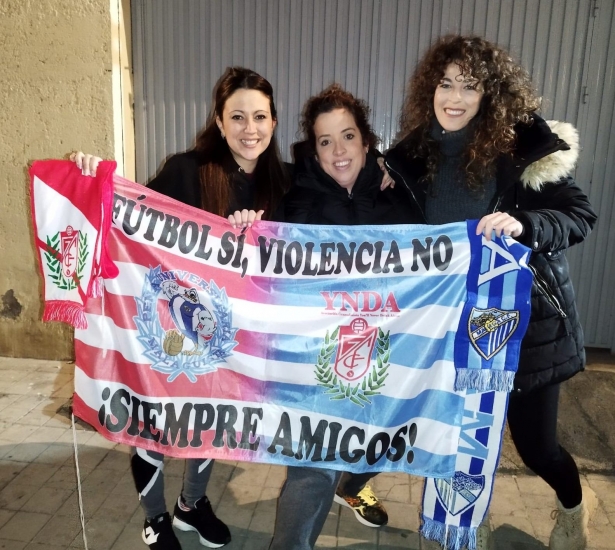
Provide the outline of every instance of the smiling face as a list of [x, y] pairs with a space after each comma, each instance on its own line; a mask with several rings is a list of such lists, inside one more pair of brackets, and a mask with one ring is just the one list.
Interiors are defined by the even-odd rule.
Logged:
[[216, 116], [216, 122], [227, 143], [236, 162], [245, 172], [250, 173], [254, 171], [259, 157], [267, 148], [271, 141], [276, 122], [272, 117], [270, 106], [270, 99], [263, 93], [257, 90], [249, 89], [239, 89], [228, 98], [223, 108], [222, 119]]
[[460, 67], [455, 63], [451, 63], [447, 67], [443, 76], [435, 91], [434, 98], [434, 109], [436, 117], [443, 129], [450, 132], [460, 130], [468, 125], [470, 121], [478, 112], [482, 98], [484, 94], [482, 85], [470, 75], [462, 75]]
[[352, 115], [345, 109], [339, 108], [329, 112], [320, 114], [316, 119], [314, 125], [314, 132], [316, 139], [316, 151], [317, 159], [323, 170], [330, 176], [342, 187], [350, 193], [356, 181], [361, 170], [365, 165], [368, 147], [363, 142], [361, 134]]

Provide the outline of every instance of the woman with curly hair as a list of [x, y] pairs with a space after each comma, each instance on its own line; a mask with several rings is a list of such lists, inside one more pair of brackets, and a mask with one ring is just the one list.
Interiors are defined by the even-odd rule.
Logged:
[[[401, 118], [401, 141], [385, 156], [389, 173], [411, 198], [414, 223], [442, 224], [470, 219], [480, 219], [476, 232], [489, 240], [493, 232], [511, 236], [533, 249], [529, 264], [534, 274], [531, 320], [522, 344], [519, 366], [509, 402], [508, 419], [512, 439], [524, 463], [552, 487], [557, 495], [557, 520], [550, 537], [551, 550], [586, 549], [588, 518], [598, 501], [589, 487], [582, 490], [575, 460], [558, 442], [556, 432], [560, 384], [584, 368], [585, 357], [583, 337], [565, 253], [567, 248], [586, 239], [597, 219], [586, 196], [569, 175], [578, 157], [578, 134], [568, 123], [545, 121], [534, 112], [541, 105], [526, 71], [504, 50], [479, 37], [447, 36], [435, 43], [421, 61], [411, 79]], [[488, 546], [489, 533], [486, 523], [479, 528], [477, 544], [480, 549]]]
[[[379, 141], [369, 123], [369, 106], [335, 83], [306, 101], [301, 124], [306, 140], [294, 148], [296, 162], [293, 187], [284, 199], [284, 218], [287, 222], [323, 225], [370, 225], [410, 223], [409, 200], [405, 193], [389, 188], [382, 190], [383, 174], [374, 155], [369, 152]], [[387, 523], [389, 517], [367, 482], [378, 473], [350, 474], [331, 469], [296, 466], [289, 466], [286, 480], [280, 495], [271, 550], [312, 550], [320, 533], [333, 500], [352, 509], [358, 521], [370, 527], [378, 527]]]

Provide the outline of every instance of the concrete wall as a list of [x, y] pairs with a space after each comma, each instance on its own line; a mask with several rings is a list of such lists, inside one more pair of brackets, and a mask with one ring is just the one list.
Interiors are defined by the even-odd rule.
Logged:
[[110, 159], [114, 153], [110, 0], [0, 0], [0, 186], [0, 355], [22, 357], [58, 359], [69, 358], [73, 355], [71, 330], [60, 323], [41, 323], [41, 287], [35, 259], [30, 215], [27, 168], [29, 163], [37, 159], [62, 158], [75, 149], [95, 152]]

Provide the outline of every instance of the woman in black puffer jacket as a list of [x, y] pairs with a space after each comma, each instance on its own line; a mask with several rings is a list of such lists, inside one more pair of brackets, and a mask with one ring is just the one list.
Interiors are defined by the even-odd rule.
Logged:
[[[559, 445], [556, 434], [559, 384], [583, 369], [585, 360], [583, 338], [565, 254], [567, 248], [586, 239], [597, 219], [588, 199], [570, 176], [578, 155], [578, 135], [570, 124], [545, 121], [534, 113], [540, 103], [533, 91], [529, 76], [504, 50], [478, 37], [451, 36], [442, 38], [427, 52], [410, 81], [408, 95], [402, 114], [401, 142], [385, 156], [389, 173], [412, 200], [413, 223], [441, 224], [469, 219], [480, 219], [477, 230], [490, 239], [492, 233], [510, 235], [532, 249], [529, 265], [534, 274], [531, 321], [522, 343], [519, 367], [509, 403], [508, 418], [512, 438], [524, 463], [556, 490], [559, 515], [550, 539], [550, 549], [573, 550], [587, 547], [587, 521], [596, 500], [593, 492], [582, 490], [576, 465], [569, 453]], [[478, 548], [487, 548], [489, 535], [479, 531]]]
[[[303, 115], [302, 124], [307, 140], [295, 147], [295, 163], [294, 185], [284, 199], [284, 218], [286, 222], [325, 225], [373, 225], [411, 223], [410, 203], [406, 193], [397, 188], [381, 190], [383, 175], [374, 155], [368, 152], [378, 141], [368, 122], [369, 110], [367, 105], [335, 84], [307, 101]], [[271, 550], [311, 550], [324, 524], [333, 500], [352, 509], [358, 521], [373, 528], [387, 523], [388, 517], [384, 508], [367, 483], [377, 473], [345, 474], [338, 486], [342, 472], [330, 469], [289, 466], [286, 480], [280, 495]]]

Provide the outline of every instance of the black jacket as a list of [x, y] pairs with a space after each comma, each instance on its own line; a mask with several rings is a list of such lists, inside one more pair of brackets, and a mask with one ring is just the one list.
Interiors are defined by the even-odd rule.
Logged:
[[284, 216], [286, 222], [322, 225], [376, 225], [410, 223], [409, 200], [405, 193], [390, 189], [379, 191], [383, 173], [378, 166], [374, 156], [368, 153], [365, 167], [361, 170], [350, 194], [325, 173], [312, 155], [298, 160], [295, 169], [294, 185], [284, 199]]
[[[200, 168], [202, 164], [199, 154], [192, 150], [170, 156], [156, 177], [151, 180], [147, 187], [188, 205], [198, 208], [202, 208], [202, 200], [200, 178]], [[237, 210], [252, 209], [254, 198], [253, 183], [238, 165], [232, 161], [232, 202], [226, 214], [226, 216]]]
[[[532, 310], [529, 326], [522, 343], [519, 367], [515, 382], [515, 393], [523, 393], [566, 380], [584, 368], [585, 360], [583, 333], [576, 307], [574, 293], [565, 252], [568, 247], [581, 242], [588, 236], [597, 219], [587, 197], [568, 175], [575, 165], [578, 154], [578, 136], [575, 129], [567, 123], [546, 121], [535, 115], [532, 125], [519, 124], [515, 128], [517, 136], [516, 148], [512, 155], [503, 155], [498, 161], [496, 176], [497, 191], [487, 213], [497, 211], [508, 212], [522, 223], [525, 232], [516, 239], [532, 249], [529, 265], [534, 274], [531, 302]], [[426, 223], [424, 207], [427, 185], [420, 181], [426, 170], [424, 158], [407, 158], [408, 142], [403, 142], [386, 154], [386, 163], [390, 174], [408, 194], [411, 200], [414, 223]]]
[[[202, 189], [200, 181], [200, 169], [203, 164], [203, 160], [198, 152], [193, 149], [184, 153], [175, 154], [168, 158], [158, 175], [149, 182], [148, 187], [181, 202], [202, 209]], [[231, 202], [225, 214], [227, 216], [238, 210], [255, 209], [255, 182], [253, 178], [246, 174], [229, 153], [228, 158], [221, 160], [227, 172], [232, 174], [231, 185]], [[283, 208], [281, 201], [273, 213], [265, 212], [265, 218], [277, 221], [284, 221], [283, 214]], [[284, 162], [285, 169], [289, 179], [293, 171], [293, 165]]]

